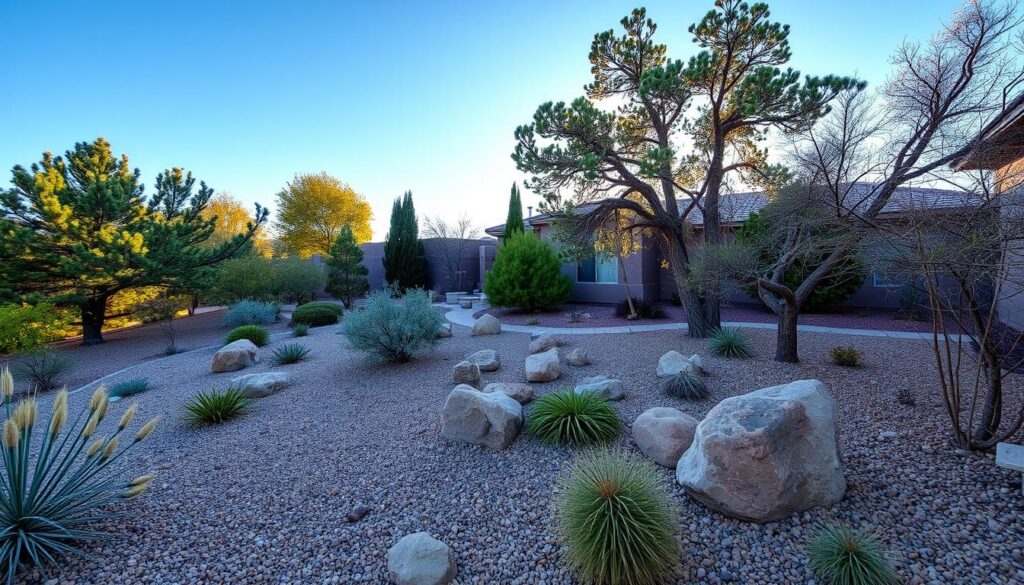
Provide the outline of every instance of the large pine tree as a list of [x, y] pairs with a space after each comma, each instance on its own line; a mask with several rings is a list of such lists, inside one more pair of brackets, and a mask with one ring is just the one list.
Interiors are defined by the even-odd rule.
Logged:
[[106, 139], [99, 138], [90, 143], [78, 143], [62, 157], [44, 153], [41, 161], [26, 169], [20, 165], [13, 168], [13, 188], [0, 193], [0, 284], [0, 288], [11, 290], [16, 299], [32, 302], [39, 299], [80, 308], [84, 344], [102, 343], [102, 330], [111, 297], [122, 291], [153, 286], [181, 290], [194, 285], [218, 263], [243, 251], [268, 214], [257, 205], [256, 215], [246, 231], [210, 248], [203, 245], [215, 231], [216, 218], [202, 218], [214, 190], [201, 183], [198, 192], [194, 192], [195, 178], [178, 167], [157, 175], [155, 195], [145, 198], [139, 171], [130, 169], [127, 156], [116, 157]]
[[364, 255], [362, 250], [357, 243], [350, 226], [346, 224], [341, 229], [330, 251], [330, 256], [327, 262], [327, 282], [326, 291], [343, 302], [346, 308], [351, 308], [355, 299], [366, 293], [370, 288], [367, 280], [368, 270], [362, 263]]
[[407, 191], [404, 196], [395, 200], [390, 221], [390, 228], [385, 241], [383, 262], [385, 270], [385, 282], [403, 291], [413, 288], [429, 288], [428, 271], [425, 250], [419, 236], [418, 220], [416, 216], [411, 191]]
[[519, 189], [516, 183], [514, 183], [511, 190], [508, 213], [502, 238], [502, 243], [507, 242], [510, 237], [517, 233], [524, 233], [522, 206]]

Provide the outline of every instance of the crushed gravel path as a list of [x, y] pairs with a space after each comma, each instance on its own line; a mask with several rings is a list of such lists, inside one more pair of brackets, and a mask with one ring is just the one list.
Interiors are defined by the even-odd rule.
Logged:
[[[118, 538], [87, 548], [93, 560], [69, 559], [54, 583], [72, 585], [131, 584], [386, 583], [386, 550], [405, 534], [424, 530], [450, 545], [458, 559], [458, 584], [571, 584], [556, 535], [551, 531], [553, 484], [571, 458], [571, 450], [543, 445], [524, 434], [502, 453], [445, 441], [440, 435], [440, 409], [450, 388], [451, 366], [478, 349], [496, 348], [504, 365], [482, 381], [521, 382], [529, 337], [522, 333], [472, 339], [462, 326], [433, 352], [407, 365], [371, 365], [347, 348], [335, 327], [324, 327], [305, 338], [278, 340], [260, 351], [264, 363], [238, 373], [210, 374], [211, 349], [141, 367], [153, 388], [138, 398], [142, 420], [160, 414], [165, 420], [130, 458], [133, 473], [154, 469], [159, 475], [146, 495], [123, 503], [130, 516], [118, 524]], [[703, 344], [672, 331], [565, 338], [569, 347], [585, 345], [595, 363], [579, 368], [563, 365], [562, 380], [534, 386], [540, 393], [572, 385], [583, 377], [603, 373], [623, 379], [628, 397], [614, 405], [627, 425], [648, 407], [670, 405], [700, 418], [723, 397], [800, 378], [818, 378], [830, 385], [838, 406], [849, 492], [839, 505], [763, 525], [730, 520], [701, 506], [674, 483], [671, 469], [662, 471], [681, 510], [680, 562], [673, 583], [811, 583], [802, 544], [816, 523], [833, 517], [878, 527], [897, 554], [897, 570], [910, 583], [1024, 583], [1024, 525], [1019, 474], [995, 467], [992, 455], [961, 455], [948, 446], [945, 417], [933, 383], [930, 353], [924, 342], [801, 334], [802, 365], [770, 362], [772, 332], [749, 331], [758, 353], [752, 361], [731, 361], [708, 356]], [[226, 388], [234, 375], [269, 370], [289, 371], [294, 383], [276, 395], [256, 401], [244, 417], [216, 427], [196, 428], [182, 422], [182, 403], [199, 390]], [[670, 349], [704, 355], [712, 398], [690, 403], [659, 396], [654, 371], [658, 356]], [[312, 350], [308, 362], [277, 368], [268, 363], [272, 348], [287, 342], [303, 343]], [[854, 344], [865, 353], [866, 367], [846, 370], [826, 362], [829, 347]], [[916, 392], [917, 406], [901, 406], [892, 396], [904, 386]], [[345, 514], [362, 504], [373, 510], [359, 522], [347, 523]], [[72, 411], [89, 399], [86, 392], [72, 398]], [[1021, 379], [1011, 378], [1013, 396], [1021, 396]], [[23, 583], [46, 582], [30, 571]], [[131, 400], [112, 405], [116, 417]]]

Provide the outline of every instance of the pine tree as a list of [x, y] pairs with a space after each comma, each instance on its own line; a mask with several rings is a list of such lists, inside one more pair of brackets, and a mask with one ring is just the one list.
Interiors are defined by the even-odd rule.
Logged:
[[363, 252], [357, 243], [350, 227], [346, 224], [341, 229], [330, 251], [330, 256], [327, 262], [327, 282], [326, 291], [343, 302], [346, 308], [351, 308], [354, 300], [363, 295], [369, 290], [369, 285], [367, 280], [368, 268], [362, 264]]
[[522, 209], [520, 194], [517, 184], [514, 183], [511, 190], [508, 213], [502, 238], [502, 243], [507, 242], [510, 237], [517, 233], [524, 233]]
[[407, 191], [404, 196], [395, 200], [392, 211], [389, 231], [385, 241], [383, 262], [385, 270], [385, 281], [400, 291], [416, 288], [426, 289], [428, 285], [428, 270], [424, 246], [418, 236], [419, 232], [411, 191]]

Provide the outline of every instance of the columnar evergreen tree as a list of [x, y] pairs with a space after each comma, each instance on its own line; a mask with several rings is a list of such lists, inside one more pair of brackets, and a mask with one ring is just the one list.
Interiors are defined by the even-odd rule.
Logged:
[[385, 270], [385, 282], [395, 286], [400, 292], [413, 288], [427, 288], [429, 284], [426, 256], [423, 244], [419, 238], [418, 220], [415, 213], [411, 191], [407, 191], [404, 196], [395, 200], [392, 211], [389, 231], [385, 241], [383, 262]]
[[346, 308], [351, 308], [355, 299], [366, 293], [370, 288], [367, 280], [368, 270], [362, 263], [364, 255], [362, 250], [357, 243], [351, 229], [348, 225], [343, 225], [332, 247], [327, 262], [327, 282], [326, 291], [343, 302]]
[[189, 288], [218, 263], [233, 256], [246, 247], [268, 214], [257, 204], [256, 215], [245, 231], [210, 249], [202, 246], [215, 230], [215, 218], [203, 219], [203, 214], [214, 191], [203, 182], [195, 193], [193, 175], [175, 167], [156, 176], [156, 193], [146, 200], [139, 171], [130, 169], [127, 156], [115, 157], [107, 140], [99, 138], [90, 143], [78, 143], [62, 157], [45, 152], [41, 161], [27, 169], [19, 165], [13, 168], [13, 188], [0, 194], [0, 284], [28, 302], [44, 298], [54, 303], [76, 306], [80, 309], [84, 344], [102, 343], [102, 330], [111, 296], [123, 291], [153, 286], [179, 290]]
[[517, 233], [524, 233], [522, 206], [518, 185], [514, 183], [511, 190], [508, 213], [502, 238], [502, 243], [507, 242], [510, 237]]

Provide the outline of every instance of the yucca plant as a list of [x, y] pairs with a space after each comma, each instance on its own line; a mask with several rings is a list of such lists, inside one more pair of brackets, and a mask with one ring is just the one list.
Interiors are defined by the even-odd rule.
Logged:
[[300, 337], [307, 336], [309, 332], [310, 326], [308, 323], [292, 323], [292, 330], [294, 337]]
[[832, 585], [891, 585], [899, 582], [899, 578], [892, 566], [888, 552], [884, 546], [878, 533], [871, 529], [854, 529], [842, 522], [835, 521], [825, 524], [809, 539], [807, 544], [810, 567], [821, 580]]
[[640, 585], [663, 582], [678, 558], [678, 546], [675, 539], [678, 524], [678, 514], [662, 476], [652, 463], [617, 451], [598, 450], [577, 456], [567, 474], [561, 478], [559, 494], [555, 502], [557, 529], [563, 536], [570, 566], [582, 582], [604, 585]]
[[303, 360], [310, 352], [309, 348], [301, 344], [295, 343], [289, 343], [273, 350], [273, 360], [276, 365], [282, 365], [293, 364]]
[[619, 434], [621, 425], [617, 413], [606, 398], [594, 392], [586, 392], [578, 393], [570, 389], [547, 393], [536, 400], [527, 417], [527, 432], [547, 442], [575, 445], [603, 442], [616, 438]]
[[728, 358], [747, 358], [752, 357], [753, 353], [752, 348], [750, 343], [740, 330], [736, 328], [723, 327], [716, 330], [709, 339], [708, 346], [711, 352], [716, 355]]
[[230, 331], [225, 339], [225, 345], [241, 339], [246, 339], [250, 341], [258, 347], [265, 346], [269, 339], [269, 332], [264, 328], [257, 325], [244, 325], [236, 328]]
[[115, 401], [125, 397], [139, 394], [148, 390], [149, 386], [148, 378], [137, 378], [122, 381], [111, 385], [108, 392], [111, 401]]
[[146, 423], [129, 439], [122, 438], [139, 410], [135, 403], [123, 413], [113, 431], [102, 435], [99, 429], [108, 413], [109, 403], [108, 395], [102, 386], [95, 391], [88, 406], [71, 421], [69, 417], [68, 392], [64, 389], [56, 395], [48, 424], [36, 431], [36, 400], [26, 397], [13, 406], [14, 380], [6, 367], [0, 372], [0, 389], [5, 417], [2, 428], [2, 453], [4, 473], [0, 481], [0, 558], [9, 585], [14, 581], [19, 566], [24, 563], [36, 566], [46, 579], [47, 567], [68, 554], [83, 554], [77, 548], [85, 542], [109, 538], [110, 534], [93, 528], [96, 524], [118, 518], [119, 514], [109, 511], [108, 506], [120, 498], [134, 497], [144, 492], [154, 476], [147, 474], [125, 481], [125, 468], [116, 464], [126, 452], [149, 435], [159, 420], [155, 418]]
[[219, 424], [236, 417], [245, 410], [249, 402], [242, 391], [236, 388], [230, 388], [223, 392], [213, 390], [198, 393], [186, 406], [186, 417], [188, 421], [197, 424]]
[[661, 391], [669, 397], [691, 400], [700, 400], [708, 397], [711, 394], [704, 380], [698, 375], [689, 370], [683, 370], [676, 374], [661, 378], [659, 384]]

